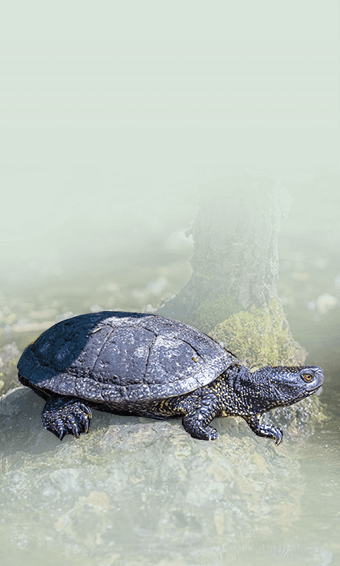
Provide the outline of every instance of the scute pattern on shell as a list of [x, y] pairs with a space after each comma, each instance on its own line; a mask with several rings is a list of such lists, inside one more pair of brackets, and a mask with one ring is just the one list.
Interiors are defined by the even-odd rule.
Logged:
[[32, 344], [26, 348], [18, 366], [19, 372], [37, 388], [58, 394], [79, 397], [97, 402], [112, 403], [128, 403], [156, 399], [162, 399], [187, 393], [197, 388], [208, 384], [229, 367], [240, 363], [235, 357], [212, 339], [188, 325], [158, 315], [104, 311], [104, 312], [82, 315], [58, 323], [46, 331]]

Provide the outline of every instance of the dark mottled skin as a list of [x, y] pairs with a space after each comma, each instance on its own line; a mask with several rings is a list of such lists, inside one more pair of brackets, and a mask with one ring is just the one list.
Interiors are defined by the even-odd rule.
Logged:
[[[91, 411], [88, 406], [103, 411], [118, 414], [142, 416], [161, 420], [181, 418], [184, 428], [192, 437], [203, 440], [214, 440], [218, 438], [217, 431], [208, 424], [216, 417], [238, 416], [243, 418], [254, 432], [259, 436], [275, 439], [276, 445], [281, 443], [284, 434], [279, 428], [262, 425], [260, 419], [264, 413], [274, 408], [293, 404], [311, 395], [323, 384], [324, 378], [322, 369], [316, 366], [264, 368], [252, 373], [244, 366], [230, 368], [210, 384], [184, 395], [165, 399], [132, 404], [123, 408], [119, 406], [100, 404], [67, 397], [53, 396], [47, 401], [42, 414], [43, 426], [61, 439], [69, 432], [78, 438], [81, 432], [87, 433], [90, 425]], [[20, 381], [28, 386], [26, 379], [19, 375]], [[48, 398], [39, 391], [35, 391], [43, 397]]]
[[[166, 318], [126, 313], [105, 312], [94, 315], [82, 315], [56, 325], [41, 335], [35, 343], [27, 348], [18, 364], [20, 381], [31, 388], [46, 401], [42, 416], [43, 425], [61, 440], [68, 433], [77, 437], [90, 428], [91, 408], [117, 414], [142, 416], [157, 419], [181, 418], [185, 430], [194, 438], [211, 441], [217, 438], [217, 431], [209, 425], [215, 417], [241, 416], [258, 436], [274, 439], [276, 444], [281, 444], [283, 436], [281, 429], [261, 424], [261, 415], [274, 408], [293, 404], [313, 394], [324, 382], [323, 370], [317, 366], [283, 367], [265, 367], [253, 372], [241, 365], [235, 357], [199, 331]], [[149, 340], [150, 346], [145, 349], [145, 340]], [[219, 374], [221, 363], [226, 369]], [[208, 378], [214, 370], [216, 378]], [[91, 361], [93, 370], [86, 369]], [[158, 391], [163, 391], [163, 396], [159, 398]], [[184, 392], [176, 395], [176, 389]]]
[[[242, 416], [256, 435], [274, 439], [277, 445], [281, 443], [283, 436], [282, 431], [278, 428], [261, 425], [260, 418], [265, 412], [276, 407], [291, 405], [314, 393], [323, 384], [323, 371], [317, 366], [265, 368], [253, 373], [246, 368], [242, 366], [229, 369], [210, 384], [185, 395], [151, 403], [146, 406], [138, 408], [131, 408], [131, 414], [162, 419], [181, 417], [184, 428], [192, 437], [204, 440], [213, 440], [218, 438], [217, 431], [208, 424], [216, 417]], [[302, 376], [308, 376], [312, 381], [306, 382]]]

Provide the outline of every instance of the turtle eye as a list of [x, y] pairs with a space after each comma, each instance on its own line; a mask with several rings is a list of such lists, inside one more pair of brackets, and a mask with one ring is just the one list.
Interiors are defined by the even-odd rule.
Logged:
[[311, 382], [313, 379], [313, 375], [305, 373], [301, 375], [302, 379], [306, 382]]

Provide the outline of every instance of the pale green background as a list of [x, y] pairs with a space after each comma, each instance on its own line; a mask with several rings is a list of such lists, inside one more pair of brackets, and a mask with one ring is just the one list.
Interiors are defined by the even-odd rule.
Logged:
[[93, 236], [101, 247], [112, 228], [138, 230], [139, 225], [155, 231], [178, 216], [179, 226], [196, 215], [199, 184], [220, 177], [229, 163], [264, 165], [274, 164], [306, 166], [337, 161], [339, 153], [339, 2], [329, 0], [269, 0], [205, 1], [195, 0], [51, 1], [0, 1], [1, 124], [0, 178], [1, 184], [1, 258], [20, 261], [24, 258], [65, 255]]
[[144, 129], [189, 130], [214, 129], [222, 130], [275, 129], [337, 129], [337, 3], [331, 1], [297, 2], [96, 2], [2, 2], [0, 10], [1, 93], [0, 97], [1, 127], [7, 129]]
[[[201, 184], [206, 192], [219, 185], [232, 164], [308, 169], [323, 163], [339, 166], [339, 2], [327, 0], [148, 1], [0, 0], [0, 271], [1, 343], [22, 349], [57, 318], [104, 308], [139, 310], [158, 307], [163, 296], [178, 291], [190, 275], [188, 247], [182, 254], [167, 244], [176, 230], [186, 227], [197, 213]], [[232, 440], [236, 425], [231, 421], [225, 454], [216, 445], [199, 446], [186, 435], [178, 421], [169, 438], [161, 437], [161, 445], [144, 444], [145, 451], [113, 442], [108, 466], [92, 447], [80, 457], [72, 437], [56, 448], [57, 439], [42, 430], [37, 409], [32, 407], [32, 420], [19, 420], [14, 396], [12, 420], [6, 417], [0, 460], [5, 502], [0, 502], [0, 532], [1, 566], [25, 564], [102, 565], [117, 564], [222, 564], [228, 554], [231, 564], [336, 566], [339, 553], [339, 487], [338, 372], [339, 303], [340, 195], [337, 176], [325, 175], [293, 196], [290, 217], [282, 224], [280, 257], [283, 276], [279, 289], [294, 336], [311, 352], [307, 361], [325, 366], [326, 382], [322, 400], [327, 419], [321, 435], [285, 441], [278, 451], [264, 439], [244, 436], [244, 448]], [[106, 514], [86, 497], [91, 489], [107, 492], [111, 504]], [[60, 499], [48, 507], [53, 477], [61, 477]], [[225, 530], [209, 543], [208, 536], [225, 514]], [[95, 418], [92, 427], [107, 427], [108, 415]], [[319, 301], [334, 300], [329, 312], [320, 313]], [[183, 528], [172, 513], [177, 509], [189, 520]], [[110, 521], [113, 528], [103, 540], [116, 547], [97, 543]], [[202, 450], [211, 461], [210, 473], [198, 457]], [[224, 464], [233, 483], [217, 478]], [[116, 495], [114, 485], [123, 485], [127, 473], [132, 481]], [[242, 493], [240, 517], [234, 504]], [[183, 492], [177, 484], [188, 474]], [[151, 506], [142, 511], [141, 502]]]

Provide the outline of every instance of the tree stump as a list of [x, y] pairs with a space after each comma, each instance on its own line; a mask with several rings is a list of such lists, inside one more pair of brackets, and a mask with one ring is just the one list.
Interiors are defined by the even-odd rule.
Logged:
[[[250, 174], [228, 176], [214, 191], [203, 195], [196, 220], [188, 233], [192, 233], [194, 240], [194, 252], [191, 260], [193, 272], [188, 283], [172, 300], [167, 302], [158, 310], [159, 314], [183, 321], [208, 334], [221, 343], [252, 369], [267, 365], [301, 365], [305, 362], [306, 352], [293, 338], [276, 289], [279, 265], [278, 240], [281, 218], [289, 212], [290, 198], [288, 191], [270, 176]], [[298, 410], [303, 409], [303, 421], [313, 421], [321, 415], [317, 397], [314, 396], [295, 406], [276, 410], [276, 415], [290, 423], [294, 422], [298, 429]]]

